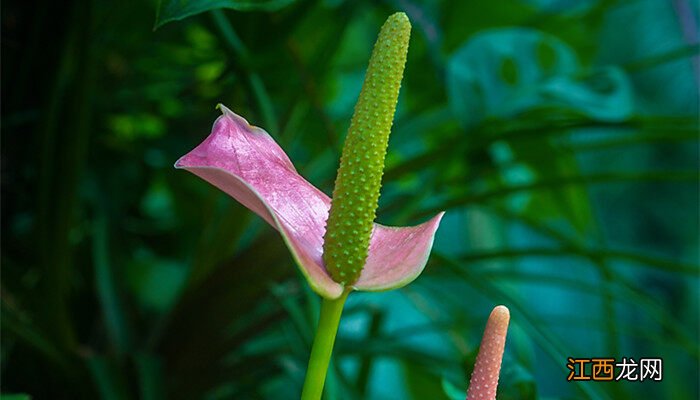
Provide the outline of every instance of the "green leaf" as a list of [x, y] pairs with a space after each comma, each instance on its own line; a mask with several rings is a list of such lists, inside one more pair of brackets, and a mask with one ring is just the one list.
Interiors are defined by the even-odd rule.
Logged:
[[269, 12], [279, 10], [294, 2], [296, 0], [160, 0], [157, 12], [155, 24], [156, 29], [168, 22], [184, 19], [188, 17], [208, 11], [224, 8], [232, 9], [238, 11], [265, 11]]
[[594, 0], [525, 0], [525, 3], [530, 4], [543, 12], [552, 13], [560, 13], [565, 15], [580, 14], [585, 12], [595, 5], [596, 1]]
[[476, 35], [456, 52], [448, 62], [447, 79], [448, 100], [453, 111], [465, 126], [475, 126], [487, 117], [498, 116], [508, 116], [541, 103], [541, 99], [538, 93], [538, 85], [554, 77], [571, 74], [577, 69], [577, 61], [575, 55], [569, 47], [556, 37], [532, 29], [516, 28], [490, 30]]
[[92, 376], [93, 380], [101, 399], [108, 400], [121, 400], [130, 398], [127, 387], [125, 382], [125, 378], [122, 374], [123, 371], [119, 368], [107, 358], [102, 356], [94, 355], [86, 358], [86, 365]]
[[126, 270], [127, 283], [143, 308], [153, 312], [164, 312], [174, 304], [184, 287], [188, 269], [179, 261], [161, 258], [147, 250], [138, 250], [135, 255], [133, 262], [128, 264]]
[[[697, 81], [697, 64], [693, 67], [692, 47], [685, 46], [697, 43], [697, 33], [688, 35], [693, 31], [697, 32], [697, 6], [694, 11], [691, 4], [698, 2], [687, 2], [687, 9], [671, 6], [665, 2], [642, 0], [623, 3], [607, 16], [600, 30], [600, 39], [597, 56], [599, 64], [626, 64], [634, 67], [631, 76], [635, 89], [637, 112], [646, 113], [697, 114], [699, 101]], [[634, 17], [635, 23], [627, 23]]]
[[612, 67], [583, 73], [573, 50], [559, 38], [533, 29], [510, 28], [492, 30], [478, 34], [455, 53], [449, 61], [447, 77], [449, 102], [454, 113], [466, 127], [474, 126], [491, 117], [510, 117], [522, 112], [551, 106], [573, 111], [597, 120], [619, 121], [629, 117], [633, 110], [633, 97], [630, 84], [626, 74], [621, 69]]
[[139, 388], [140, 398], [144, 400], [156, 400], [165, 399], [164, 390], [163, 368], [160, 361], [155, 355], [141, 352], [135, 354], [134, 361], [139, 382]]
[[118, 282], [118, 271], [114, 267], [110, 255], [109, 222], [103, 211], [99, 210], [94, 222], [93, 241], [93, 255], [95, 275], [95, 285], [106, 327], [111, 340], [118, 354], [122, 354], [129, 350], [131, 339], [131, 328], [125, 313]]
[[30, 396], [26, 394], [0, 394], [0, 400], [31, 400], [31, 396]]
[[560, 103], [595, 119], [605, 121], [622, 121], [633, 113], [633, 98], [631, 85], [626, 75], [621, 69], [614, 67], [609, 67], [595, 71], [582, 77], [557, 77], [543, 84], [541, 92], [545, 98]]
[[448, 393], [443, 391], [445, 382], [443, 378], [437, 377], [430, 373], [430, 370], [411, 362], [403, 362], [402, 365], [406, 379], [408, 391], [411, 399], [422, 399], [429, 398], [437, 400], [452, 400]]
[[461, 400], [466, 398], [466, 390], [458, 387], [454, 383], [444, 378], [442, 380], [442, 388], [446, 396], [451, 400]]

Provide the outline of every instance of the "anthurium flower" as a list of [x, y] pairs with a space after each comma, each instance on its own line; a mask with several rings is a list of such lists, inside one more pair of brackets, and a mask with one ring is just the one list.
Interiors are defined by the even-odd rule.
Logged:
[[[330, 207], [331, 199], [299, 174], [286, 154], [267, 132], [249, 124], [246, 120], [223, 105], [218, 105], [223, 114], [214, 122], [211, 134], [199, 145], [176, 162], [175, 167], [188, 170], [222, 190], [260, 216], [280, 233], [297, 264], [313, 289], [324, 298], [339, 298], [344, 290], [344, 285], [335, 281], [326, 269], [323, 259], [324, 236]], [[350, 286], [354, 290], [379, 291], [401, 287], [413, 281], [422, 271], [427, 261], [434, 237], [443, 213], [440, 213], [430, 220], [417, 226], [397, 228], [374, 224], [371, 235], [368, 254], [360, 275]]]
[[312, 288], [323, 297], [316, 334], [312, 347], [301, 397], [305, 400], [320, 400], [344, 303], [351, 290], [378, 291], [401, 287], [415, 279], [425, 266], [442, 213], [423, 224], [413, 227], [393, 228], [374, 223], [378, 203], [387, 147], [407, 55], [411, 28], [410, 21], [404, 13], [399, 12], [390, 16], [381, 28], [371, 56], [363, 85], [343, 148], [332, 200], [300, 175], [284, 152], [264, 130], [251, 125], [243, 118], [220, 104], [223, 115], [215, 121], [211, 134], [203, 143], [177, 161], [175, 166], [192, 172], [219, 188], [259, 215], [278, 230]]
[[504, 351], [507, 332], [510, 316], [508, 308], [502, 305], [494, 308], [489, 317], [483, 336], [468, 389], [467, 394], [467, 400], [494, 400], [496, 397], [499, 375]]

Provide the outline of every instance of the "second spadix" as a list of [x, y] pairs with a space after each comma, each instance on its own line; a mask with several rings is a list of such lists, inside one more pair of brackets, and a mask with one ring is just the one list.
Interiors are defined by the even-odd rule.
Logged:
[[323, 260], [329, 273], [335, 281], [344, 284], [353, 284], [359, 276], [367, 257], [370, 239], [377, 208], [386, 151], [407, 55], [411, 26], [405, 13], [396, 13], [389, 17], [382, 27], [372, 53], [362, 89], [355, 108], [342, 153], [331, 204], [324, 242]]

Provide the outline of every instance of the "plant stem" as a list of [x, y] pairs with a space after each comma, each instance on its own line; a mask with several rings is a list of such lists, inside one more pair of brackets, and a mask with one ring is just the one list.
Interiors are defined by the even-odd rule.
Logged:
[[338, 299], [322, 299], [319, 322], [313, 344], [301, 398], [303, 400], [316, 400], [321, 399], [326, 376], [343, 308], [350, 290], [346, 290]]

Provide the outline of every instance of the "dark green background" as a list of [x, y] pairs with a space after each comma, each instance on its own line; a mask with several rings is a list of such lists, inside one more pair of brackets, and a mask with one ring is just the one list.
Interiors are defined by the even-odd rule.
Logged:
[[[305, 177], [330, 194], [343, 138], [378, 29], [390, 13], [405, 10], [414, 26], [390, 147], [377, 221], [393, 225], [419, 223], [438, 210], [447, 210], [426, 272], [409, 287], [389, 293], [351, 295], [348, 302], [327, 387], [327, 399], [463, 399], [487, 314], [495, 304], [506, 304], [513, 313], [499, 389], [499, 399], [640, 398], [691, 399], [699, 397], [698, 294], [698, 6], [693, 0], [568, 1], [564, 0], [442, 1], [171, 0], [145, 1], [2, 1], [2, 393], [26, 393], [37, 399], [298, 398], [319, 304], [300, 276], [280, 237], [256, 216], [194, 175], [172, 169], [173, 162], [206, 137], [220, 101], [275, 137]], [[566, 357], [663, 357], [664, 382], [566, 383]]]

